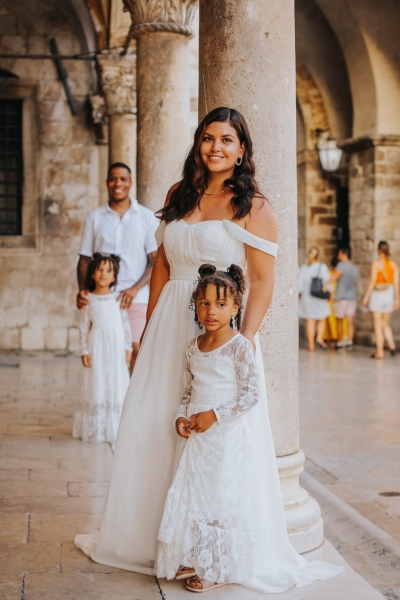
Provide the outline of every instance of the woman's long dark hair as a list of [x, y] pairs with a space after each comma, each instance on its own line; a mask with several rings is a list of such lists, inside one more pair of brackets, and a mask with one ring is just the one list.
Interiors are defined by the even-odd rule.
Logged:
[[244, 118], [237, 110], [224, 107], [220, 107], [213, 110], [204, 117], [195, 132], [193, 145], [184, 163], [182, 180], [171, 194], [168, 205], [158, 211], [158, 215], [162, 221], [169, 222], [180, 219], [189, 214], [195, 209], [204, 193], [207, 185], [207, 170], [200, 156], [200, 147], [206, 127], [214, 122], [226, 122], [236, 130], [240, 143], [246, 146], [241, 164], [235, 166], [233, 177], [225, 180], [223, 184], [234, 192], [231, 202], [235, 219], [241, 219], [249, 213], [252, 207], [252, 200], [258, 191], [254, 176], [255, 168], [252, 156], [253, 152], [253, 146], [248, 127]]

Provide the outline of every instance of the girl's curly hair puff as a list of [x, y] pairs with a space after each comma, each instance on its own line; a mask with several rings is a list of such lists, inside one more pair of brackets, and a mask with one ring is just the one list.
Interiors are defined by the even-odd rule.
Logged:
[[109, 255], [103, 255], [96, 252], [93, 256], [91, 261], [89, 265], [86, 277], [86, 289], [92, 292], [95, 290], [96, 285], [93, 279], [93, 275], [102, 262], [109, 263], [113, 269], [114, 275], [114, 281], [110, 286], [115, 287], [117, 283], [117, 279], [119, 271], [119, 264], [121, 260], [119, 256], [113, 254]]
[[224, 299], [229, 295], [233, 298], [234, 302], [239, 308], [236, 317], [232, 318], [230, 324], [232, 327], [236, 324], [236, 329], [239, 330], [241, 323], [243, 304], [243, 296], [245, 292], [245, 278], [242, 270], [238, 265], [232, 264], [226, 271], [218, 271], [214, 265], [208, 264], [202, 264], [198, 271], [200, 276], [191, 298], [190, 307], [194, 311], [195, 322], [202, 329], [202, 325], [199, 323], [196, 307], [196, 300], [200, 292], [205, 294], [207, 286], [211, 284], [215, 285], [217, 289], [217, 297], [221, 298], [221, 289]]

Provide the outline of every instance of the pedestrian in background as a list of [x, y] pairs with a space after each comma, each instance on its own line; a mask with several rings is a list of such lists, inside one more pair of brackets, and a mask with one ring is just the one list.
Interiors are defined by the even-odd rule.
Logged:
[[322, 349], [326, 349], [327, 345], [324, 340], [325, 321], [331, 312], [328, 299], [319, 298], [311, 295], [311, 285], [313, 278], [321, 278], [324, 292], [330, 290], [330, 276], [328, 268], [326, 264], [318, 261], [319, 251], [317, 247], [311, 247], [308, 253], [308, 262], [300, 267], [298, 287], [299, 293], [299, 317], [306, 319], [306, 333], [308, 348], [309, 351], [315, 351], [315, 344]]
[[389, 323], [390, 315], [393, 311], [399, 309], [399, 272], [396, 263], [390, 259], [389, 244], [385, 241], [380, 241], [378, 245], [378, 259], [371, 262], [371, 273], [366, 293], [362, 302], [363, 306], [368, 306], [373, 317], [376, 351], [370, 358], [380, 359], [384, 359], [384, 341], [387, 341], [391, 356], [396, 356], [396, 347], [394, 342], [392, 330]]
[[[338, 262], [331, 275], [331, 280], [337, 282], [335, 294], [335, 299], [333, 307], [334, 312], [337, 322], [337, 333], [338, 339], [336, 347], [338, 349], [345, 347], [349, 350], [353, 350], [355, 329], [354, 322], [357, 305], [357, 293], [356, 286], [359, 276], [358, 268], [353, 263], [350, 259], [351, 255], [350, 248], [344, 247], [339, 249], [337, 254]], [[347, 318], [347, 342], [344, 338], [343, 333], [343, 319]]]

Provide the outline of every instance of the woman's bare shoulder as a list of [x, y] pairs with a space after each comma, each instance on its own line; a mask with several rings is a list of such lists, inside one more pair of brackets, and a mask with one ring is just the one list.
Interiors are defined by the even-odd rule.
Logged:
[[257, 192], [252, 201], [252, 207], [250, 212], [245, 221], [245, 228], [251, 233], [257, 236], [272, 242], [277, 242], [277, 223], [271, 206], [268, 200], [261, 194]]

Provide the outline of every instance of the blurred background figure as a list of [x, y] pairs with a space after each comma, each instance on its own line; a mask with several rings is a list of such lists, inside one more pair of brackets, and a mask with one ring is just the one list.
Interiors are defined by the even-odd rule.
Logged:
[[396, 347], [394, 342], [392, 330], [389, 323], [390, 315], [393, 311], [399, 309], [399, 271], [396, 263], [390, 259], [389, 244], [385, 241], [380, 241], [378, 245], [378, 259], [371, 262], [371, 272], [367, 290], [362, 302], [363, 306], [368, 306], [373, 317], [376, 351], [370, 358], [380, 359], [384, 359], [384, 342], [386, 339], [391, 356], [396, 356]]
[[[353, 348], [355, 328], [354, 325], [354, 320], [357, 307], [357, 292], [356, 287], [359, 276], [358, 268], [350, 261], [351, 253], [349, 247], [344, 247], [339, 249], [337, 256], [338, 262], [331, 275], [332, 281], [337, 281], [333, 309], [337, 324], [337, 340], [336, 348], [339, 349], [345, 347], [351, 351]], [[344, 336], [343, 321], [346, 317], [347, 321], [347, 340]]]
[[129, 383], [128, 366], [131, 360], [132, 340], [130, 325], [127, 310], [123, 310], [118, 299], [119, 293], [115, 291], [119, 269], [120, 258], [112, 253], [109, 257], [96, 252], [88, 267], [86, 287], [89, 291], [88, 303], [80, 312], [81, 356], [85, 368], [80, 409], [75, 415], [72, 437], [81, 439], [86, 442], [98, 443], [102, 442], [115, 443], [125, 396]]
[[321, 279], [323, 284], [323, 291], [327, 291], [331, 289], [329, 271], [327, 265], [318, 261], [319, 251], [317, 247], [311, 247], [307, 254], [308, 262], [300, 267], [298, 284], [299, 296], [299, 317], [306, 320], [306, 328], [307, 346], [309, 351], [315, 351], [315, 344], [322, 349], [326, 349], [327, 345], [324, 340], [324, 334], [326, 318], [330, 315], [331, 311], [328, 299], [317, 298], [311, 295], [311, 285], [312, 279], [317, 277]]

